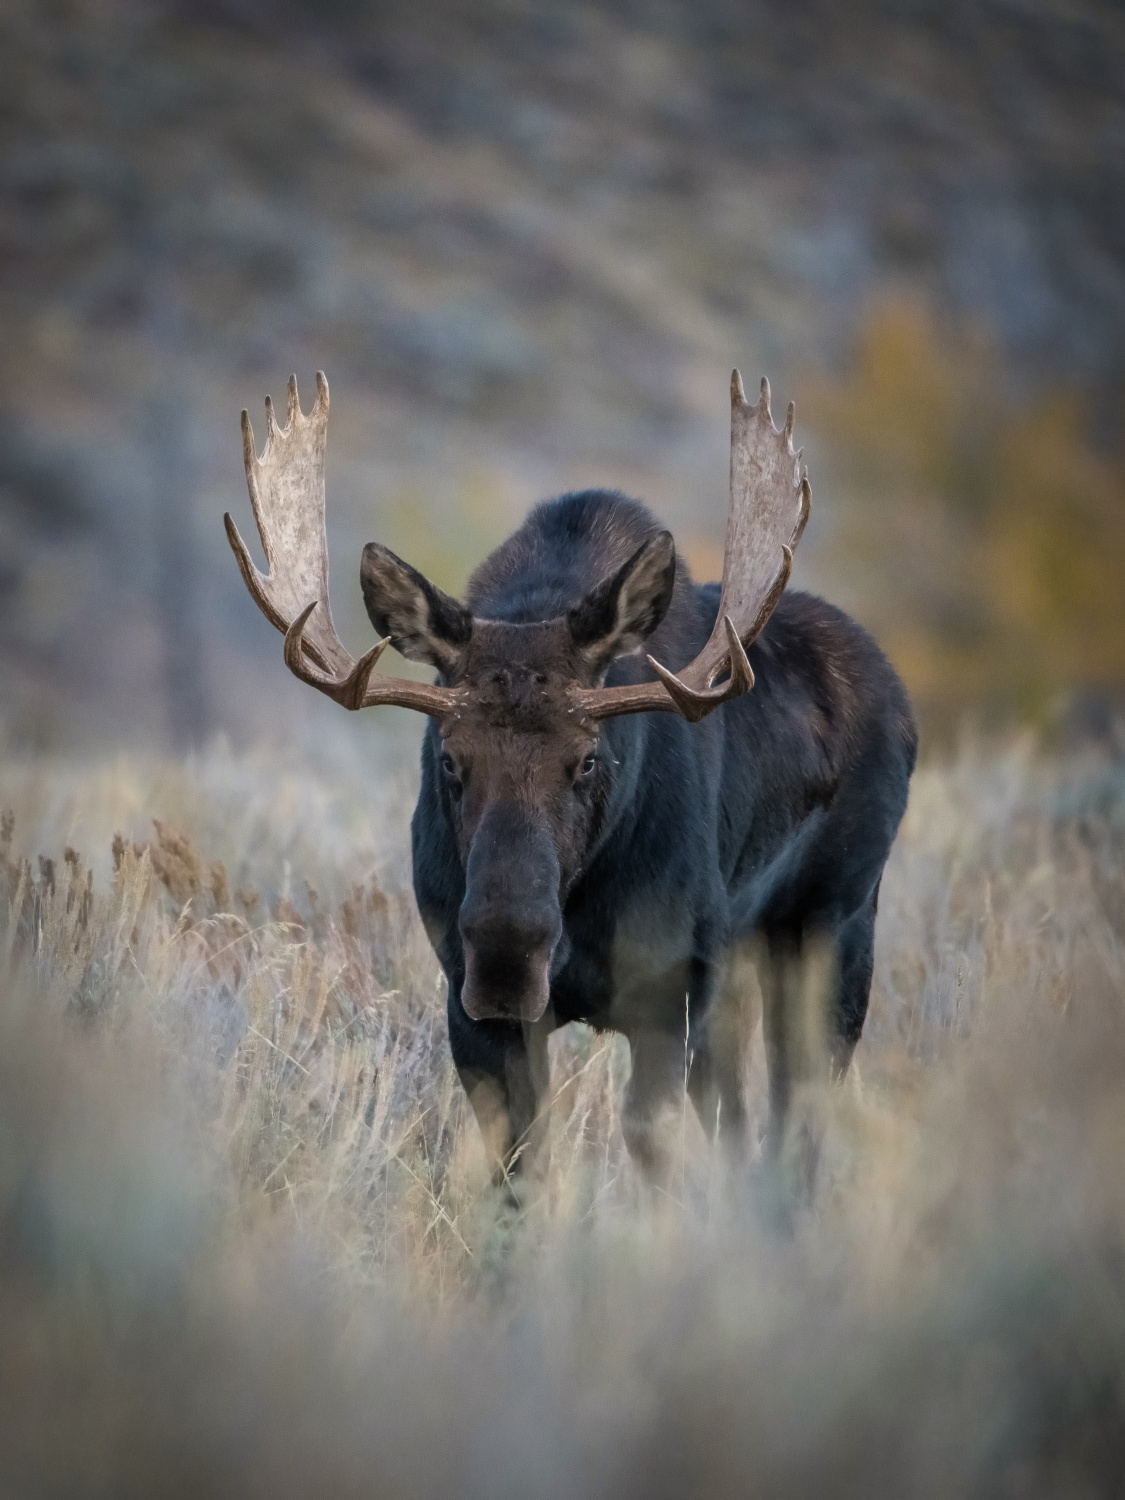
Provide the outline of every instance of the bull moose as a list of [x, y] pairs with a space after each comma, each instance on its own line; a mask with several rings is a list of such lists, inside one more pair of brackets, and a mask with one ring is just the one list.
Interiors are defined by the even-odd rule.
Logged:
[[[862, 1031], [872, 976], [874, 927], [881, 874], [904, 809], [918, 741], [905, 688], [872, 639], [840, 610], [808, 593], [784, 592], [811, 501], [807, 475], [792, 444], [793, 404], [779, 433], [772, 422], [768, 381], [753, 405], [733, 372], [730, 494], [722, 584], [695, 584], [670, 535], [642, 505], [606, 489], [573, 493], [542, 503], [475, 571], [461, 604], [377, 542], [363, 548], [359, 582], [379, 642], [356, 662], [338, 639], [329, 609], [324, 470], [329, 394], [322, 372], [312, 413], [303, 415], [292, 378], [284, 428], [266, 399], [267, 441], [260, 459], [246, 411], [241, 422], [249, 494], [270, 571], [258, 572], [228, 513], [226, 531], [252, 598], [284, 636], [284, 660], [294, 675], [350, 710], [394, 703], [428, 715], [412, 834], [414, 888], [419, 909], [447, 979], [450, 1050], [501, 1180], [533, 1160], [548, 1080], [547, 1035], [574, 1019], [627, 1035], [633, 1064], [621, 1114], [631, 1155], [657, 1183], [672, 1165], [661, 1114], [680, 1101], [687, 1055], [689, 1093], [705, 1129], [738, 1154], [748, 1135], [742, 1047], [733, 1044], [748, 974], [737, 957], [751, 946], [757, 957], [769, 1088], [769, 1148], [779, 1146], [794, 1086], [810, 1068], [843, 1075]], [[794, 1018], [793, 964], [813, 941], [833, 954], [823, 1047], [803, 1047]], [[387, 645], [437, 671], [433, 685], [374, 672]]]

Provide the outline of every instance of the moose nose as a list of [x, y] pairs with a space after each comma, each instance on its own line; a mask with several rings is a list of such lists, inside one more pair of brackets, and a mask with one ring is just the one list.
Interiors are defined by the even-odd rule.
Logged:
[[561, 914], [559, 906], [559, 864], [554, 844], [547, 830], [514, 808], [498, 807], [487, 812], [475, 833], [466, 864], [465, 894], [460, 913], [461, 936], [475, 947], [505, 947], [516, 953], [532, 953], [546, 945], [553, 946], [561, 933]]
[[503, 951], [514, 957], [530, 958], [553, 947], [559, 936], [559, 917], [557, 911], [537, 911], [524, 909], [514, 912], [498, 911], [476, 906], [467, 910], [463, 906], [460, 919], [460, 927], [463, 940], [478, 952]]
[[481, 820], [466, 863], [466, 892], [458, 919], [465, 952], [465, 978], [461, 1001], [473, 1018], [500, 1017], [535, 1020], [548, 1002], [550, 960], [562, 934], [562, 917], [559, 901], [559, 863], [548, 832], [509, 809], [497, 809]]

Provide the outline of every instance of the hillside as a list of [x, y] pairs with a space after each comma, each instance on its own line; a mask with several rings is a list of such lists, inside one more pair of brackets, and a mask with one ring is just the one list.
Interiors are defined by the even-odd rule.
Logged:
[[[980, 607], [980, 540], [955, 532], [965, 490], [956, 429], [939, 431], [951, 469], [916, 495], [922, 519], [902, 537], [885, 527], [917, 475], [856, 464], [854, 429], [915, 421], [912, 407], [875, 413], [857, 382], [888, 311], [988, 351], [983, 390], [1017, 430], [1061, 384], [1086, 406], [1064, 432], [1061, 468], [1097, 465], [1098, 526], [1118, 527], [1125, 510], [1118, 443], [1125, 326], [1125, 24], [1110, 5], [795, 5], [779, 13], [724, 2], [634, 6], [183, 3], [13, 1], [0, 17], [0, 382], [8, 421], [0, 443], [0, 661], [7, 735], [25, 743], [197, 739], [215, 727], [252, 737], [263, 722], [312, 723], [320, 711], [280, 680], [278, 647], [241, 594], [217, 518], [243, 501], [236, 416], [297, 371], [306, 393], [319, 366], [334, 385], [330, 486], [339, 618], [354, 643], [368, 639], [351, 573], [360, 544], [376, 534], [452, 587], [534, 499], [576, 484], [617, 484], [653, 503], [703, 573], [715, 568], [725, 500], [727, 373], [768, 371], [780, 401], [796, 396], [818, 503], [799, 576], [839, 598], [886, 636], [916, 690], [942, 712], [999, 692], [1010, 708], [1027, 700], [1009, 665], [1037, 651], [1038, 565], [1018, 566], [1015, 592], [1031, 596], [997, 648], [988, 620], [965, 623], [964, 578]], [[1121, 685], [1120, 642], [1100, 622], [1050, 670], [1049, 685]], [[1047, 486], [1046, 550], [1055, 555], [1071, 502]], [[935, 559], [916, 618], [918, 540], [940, 532]], [[827, 381], [855, 397], [847, 420], [809, 400]], [[949, 669], [967, 630], [989, 670]], [[944, 354], [930, 341], [921, 364], [940, 368]]]

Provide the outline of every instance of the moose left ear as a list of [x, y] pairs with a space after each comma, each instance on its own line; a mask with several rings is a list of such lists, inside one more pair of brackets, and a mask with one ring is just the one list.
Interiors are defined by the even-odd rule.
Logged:
[[635, 653], [662, 621], [671, 602], [675, 576], [675, 549], [671, 532], [663, 531], [644, 543], [616, 573], [590, 591], [580, 603], [568, 612], [567, 619], [572, 641], [599, 675], [615, 658]]
[[389, 636], [396, 650], [409, 659], [429, 663], [447, 676], [453, 672], [472, 633], [472, 614], [383, 545], [369, 542], [363, 550], [361, 565], [361, 585], [367, 612], [378, 635]]

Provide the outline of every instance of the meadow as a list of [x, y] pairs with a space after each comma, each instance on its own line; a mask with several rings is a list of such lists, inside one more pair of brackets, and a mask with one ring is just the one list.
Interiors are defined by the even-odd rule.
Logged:
[[[1032, 5], [804, 4], [351, 0], [11, 0], [0, 6], [0, 1372], [0, 1498], [592, 1497], [1088, 1497], [1125, 1491], [1125, 724], [1125, 451], [1121, 418], [1125, 338], [1125, 8], [1098, 0]], [[672, 1119], [676, 1167], [667, 1193], [651, 1196], [627, 1159], [618, 1109], [631, 1062], [623, 1040], [576, 1027], [554, 1037], [545, 1181], [518, 1211], [498, 1194], [447, 1049], [443, 981], [414, 909], [407, 852], [420, 726], [397, 712], [344, 716], [288, 678], [277, 638], [247, 596], [219, 520], [230, 509], [256, 554], [237, 426], [295, 371], [308, 405], [317, 368], [333, 383], [327, 510], [336, 624], [356, 655], [373, 642], [354, 572], [364, 542], [382, 541], [452, 594], [539, 498], [596, 483], [645, 499], [699, 579], [719, 576], [728, 480], [728, 381], [732, 364], [795, 403], [814, 499], [793, 582], [828, 597], [870, 631], [903, 677], [923, 727], [924, 758], [882, 887], [872, 1011], [847, 1082], [798, 1101], [820, 1157], [802, 1189], [800, 1151], [767, 1171], [761, 1029], [750, 1041], [751, 1162], [733, 1175], [712, 1153], [685, 1099]], [[824, 995], [822, 954], [799, 979], [810, 1008]]]
[[[872, 1009], [849, 1080], [812, 1102], [824, 1137], [815, 1190], [782, 1225], [763, 1206], [760, 1158], [740, 1180], [722, 1170], [685, 1104], [677, 1191], [657, 1203], [639, 1184], [621, 1139], [617, 1102], [630, 1065], [624, 1041], [576, 1027], [553, 1037], [549, 1159], [543, 1191], [518, 1212], [498, 1198], [445, 1042], [444, 984], [410, 896], [407, 830], [416, 774], [412, 749], [391, 734], [309, 748], [237, 753], [218, 743], [189, 759], [7, 757], [0, 765], [0, 1490], [13, 1495], [875, 1495], [1093, 1496], [1116, 1489], [1125, 1441], [1125, 762], [1108, 747], [1055, 756], [1030, 739], [961, 747], [922, 766], [883, 885]], [[765, 1105], [760, 1033], [749, 1053], [759, 1146]]]

